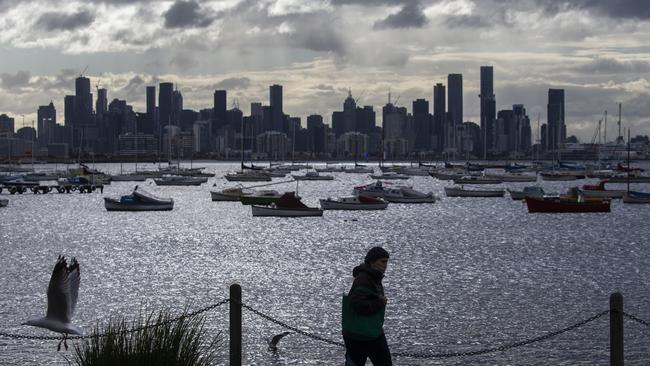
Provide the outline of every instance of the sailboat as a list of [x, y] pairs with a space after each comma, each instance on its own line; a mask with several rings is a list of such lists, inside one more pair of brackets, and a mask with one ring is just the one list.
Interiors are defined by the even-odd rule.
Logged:
[[240, 152], [241, 158], [240, 171], [225, 174], [224, 177], [227, 181], [248, 182], [252, 182], [271, 181], [271, 176], [264, 172], [253, 168], [252, 163], [250, 167], [246, 167], [244, 163], [244, 135], [245, 137], [243, 120], [242, 118], [241, 125]]
[[623, 194], [623, 203], [637, 203], [650, 204], [650, 193], [635, 191], [630, 191], [630, 173], [632, 169], [630, 167], [630, 154], [631, 144], [630, 135], [630, 131], [628, 128], [628, 144], [627, 148], [628, 152], [627, 161], [627, 178], [628, 176], [627, 185], [627, 190]]

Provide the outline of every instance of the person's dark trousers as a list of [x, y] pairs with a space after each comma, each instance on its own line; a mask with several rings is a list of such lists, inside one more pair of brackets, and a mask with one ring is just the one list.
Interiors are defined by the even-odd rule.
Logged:
[[343, 336], [346, 348], [346, 359], [345, 366], [364, 366], [368, 357], [374, 366], [392, 366], [391, 354], [384, 334], [382, 333], [380, 337], [374, 340], [367, 341], [363, 341], [351, 339], [345, 335]]

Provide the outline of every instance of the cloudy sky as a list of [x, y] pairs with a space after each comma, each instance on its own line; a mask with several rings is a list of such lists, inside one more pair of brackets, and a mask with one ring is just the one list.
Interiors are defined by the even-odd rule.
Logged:
[[176, 82], [183, 95], [186, 108], [198, 109], [210, 107], [214, 89], [228, 89], [228, 104], [235, 100], [246, 114], [252, 101], [268, 102], [268, 85], [283, 84], [285, 113], [303, 117], [313, 113], [321, 113], [329, 124], [332, 111], [341, 109], [349, 87], [362, 104], [380, 108], [387, 100], [389, 88], [394, 100], [410, 109], [414, 98], [432, 99], [433, 84], [445, 81], [448, 73], [463, 73], [465, 120], [477, 121], [479, 112], [478, 93], [480, 65], [493, 65], [497, 109], [508, 109], [523, 102], [536, 130], [537, 120], [546, 121], [547, 88], [565, 88], [568, 134], [575, 134], [584, 142], [591, 141], [599, 121], [608, 110], [608, 137], [615, 137], [619, 103], [623, 103], [622, 126], [632, 128], [632, 134], [650, 134], [650, 8], [646, 0], [349, 0], [224, 0], [214, 1], [100, 0], [72, 1], [38, 0], [0, 0], [0, 112], [16, 118], [17, 127], [31, 124], [38, 106], [53, 101], [62, 122], [64, 94], [74, 94], [74, 78], [81, 73], [91, 78], [92, 87], [108, 88], [109, 99], [126, 99], [138, 111], [144, 111], [145, 86], [165, 81]]

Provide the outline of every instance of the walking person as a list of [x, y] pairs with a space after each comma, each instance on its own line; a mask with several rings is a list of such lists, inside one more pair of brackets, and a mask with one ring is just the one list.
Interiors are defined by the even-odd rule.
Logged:
[[367, 253], [362, 264], [357, 266], [353, 270], [354, 281], [348, 294], [343, 296], [342, 313], [342, 319], [343, 337], [346, 349], [345, 366], [364, 366], [368, 357], [374, 366], [392, 366], [391, 354], [386, 339], [383, 328], [385, 310], [387, 302], [382, 284], [382, 280], [388, 264], [389, 254], [386, 250], [380, 247], [373, 247]]

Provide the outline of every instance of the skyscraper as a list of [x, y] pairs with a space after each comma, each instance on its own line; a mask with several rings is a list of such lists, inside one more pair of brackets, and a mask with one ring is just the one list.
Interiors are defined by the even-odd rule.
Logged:
[[213, 96], [213, 117], [212, 130], [213, 134], [216, 134], [217, 130], [226, 125], [227, 105], [227, 94], [226, 90], [215, 90]]
[[356, 118], [356, 102], [351, 94], [351, 90], [349, 90], [348, 97], [345, 99], [343, 107], [344, 133], [346, 132], [357, 131]]
[[107, 97], [107, 89], [103, 88], [99, 88], [101, 89], [97, 89], [97, 97], [95, 111], [96, 109], [96, 115], [102, 117], [103, 113], [107, 111], [108, 106]]
[[146, 86], [146, 110], [147, 116], [146, 118], [147, 122], [146, 126], [142, 126], [142, 132], [156, 135], [160, 134], [158, 122], [156, 116], [157, 116], [156, 109], [156, 86]]
[[43, 106], [39, 106], [37, 113], [38, 144], [39, 147], [46, 147], [51, 141], [52, 130], [56, 124], [56, 110], [52, 101], [49, 105]]
[[274, 84], [270, 86], [269, 90], [270, 94], [270, 105], [272, 113], [272, 125], [271, 129], [277, 131], [285, 132], [289, 132], [283, 130], [284, 124], [283, 99], [283, 90], [281, 85]]
[[415, 150], [420, 151], [426, 151], [430, 149], [431, 123], [431, 116], [429, 112], [429, 102], [424, 99], [418, 99], [412, 102], [412, 106], [415, 132]]
[[434, 146], [431, 146], [437, 151], [442, 151], [447, 144], [446, 135], [447, 129], [448, 131], [446, 109], [445, 86], [438, 82], [433, 89], [433, 124]]
[[74, 114], [73, 141], [73, 149], [82, 149], [86, 146], [93, 146], [87, 141], [95, 138], [94, 133], [88, 133], [91, 132], [89, 128], [93, 125], [92, 116], [92, 95], [90, 92], [90, 79], [79, 75], [79, 77], [75, 79]]
[[451, 122], [454, 127], [460, 126], [463, 121], [463, 89], [462, 82], [463, 84], [462, 74], [448, 74], [448, 102], [448, 110]]
[[159, 110], [159, 122], [161, 126], [165, 126], [173, 124], [172, 116], [173, 104], [173, 83], [168, 82], [164, 82], [159, 84], [159, 98], [158, 102]]
[[565, 114], [564, 99], [564, 89], [548, 89], [547, 120], [548, 127], [547, 131], [548, 135], [546, 150], [555, 150], [566, 138]]
[[494, 121], [496, 117], [496, 107], [493, 83], [493, 66], [480, 66], [480, 92], [479, 96], [480, 100], [480, 124], [483, 135], [484, 154], [493, 147], [494, 139]]

